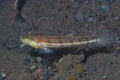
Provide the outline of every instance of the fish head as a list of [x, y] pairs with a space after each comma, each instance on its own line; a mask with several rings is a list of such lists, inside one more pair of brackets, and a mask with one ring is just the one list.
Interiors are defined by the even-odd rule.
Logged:
[[40, 46], [38, 42], [31, 39], [29, 38], [31, 37], [26, 37], [20, 36], [20, 40], [23, 44], [28, 45], [34, 48], [39, 48]]

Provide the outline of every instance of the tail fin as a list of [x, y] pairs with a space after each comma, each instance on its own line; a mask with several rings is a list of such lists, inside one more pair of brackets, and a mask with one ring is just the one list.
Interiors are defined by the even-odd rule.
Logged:
[[97, 37], [97, 41], [98, 45], [103, 46], [112, 46], [115, 42], [115, 35], [112, 31], [108, 30], [106, 30], [103, 32], [102, 33], [99, 37], [98, 39]]

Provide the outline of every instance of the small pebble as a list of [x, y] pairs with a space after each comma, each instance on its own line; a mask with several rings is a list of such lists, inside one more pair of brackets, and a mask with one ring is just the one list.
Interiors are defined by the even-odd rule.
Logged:
[[30, 59], [29, 58], [25, 58], [23, 62], [25, 65], [31, 64], [30, 63]]
[[33, 70], [35, 70], [37, 68], [36, 65], [32, 65], [30, 69]]
[[63, 61], [63, 58], [62, 58], [58, 60], [60, 61], [59, 62]]
[[105, 73], [101, 76], [104, 78], [106, 78], [107, 74], [108, 73]]
[[81, 11], [77, 11], [79, 12], [76, 12], [75, 17], [76, 20], [80, 22], [83, 22], [84, 20], [84, 16], [82, 12]]
[[5, 73], [1, 73], [2, 78], [5, 78], [6, 76], [6, 74]]
[[79, 72], [82, 73], [83, 71], [83, 66], [81, 64], [77, 64], [76, 67], [77, 67]]
[[50, 65], [49, 67], [48, 65], [48, 69], [51, 69]]
[[37, 57], [37, 61], [38, 63], [41, 62], [42, 58], [41, 57]]
[[93, 17], [90, 17], [88, 18], [88, 22], [92, 23], [90, 22], [95, 22], [94, 18]]
[[74, 35], [69, 33], [68, 36], [72, 36]]
[[0, 80], [4, 80], [6, 76], [6, 74], [5, 73], [1, 73], [0, 78]]
[[104, 3], [104, 4], [101, 5], [101, 9], [106, 12], [109, 12], [110, 8], [109, 5]]
[[119, 17], [117, 16], [114, 18], [117, 20], [119, 20]]

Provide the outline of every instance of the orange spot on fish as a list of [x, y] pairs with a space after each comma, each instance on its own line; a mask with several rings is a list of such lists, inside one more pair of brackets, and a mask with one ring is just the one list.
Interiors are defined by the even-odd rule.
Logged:
[[38, 37], [38, 42], [42, 42], [43, 41], [40, 35]]
[[63, 43], [63, 41], [59, 40], [59, 43]]
[[37, 46], [36, 44], [36, 48], [39, 48], [38, 44]]
[[51, 43], [51, 41], [49, 40], [47, 40], [47, 43]]

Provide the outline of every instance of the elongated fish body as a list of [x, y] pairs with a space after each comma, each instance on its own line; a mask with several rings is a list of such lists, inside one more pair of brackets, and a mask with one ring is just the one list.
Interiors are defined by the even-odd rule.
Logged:
[[53, 36], [42, 36], [38, 35], [40, 36], [34, 36], [22, 37], [20, 38], [23, 43], [35, 48], [40, 48], [44, 47], [51, 48], [58, 48], [71, 47], [84, 45], [90, 43], [95, 43], [99, 40], [97, 39], [95, 39], [91, 38], [93, 39], [88, 39], [88, 37], [75, 37], [71, 36], [67, 37]]
[[107, 45], [109, 45], [114, 43], [114, 36], [111, 32], [107, 31], [103, 33], [102, 34], [102, 35], [97, 38], [90, 37], [86, 36], [88, 37], [83, 36], [85, 37], [81, 36], [83, 37], [69, 36], [68, 37], [62, 36], [64, 37], [58, 36], [40, 36], [42, 35], [32, 36], [22, 37], [21, 35], [20, 39], [22, 43], [23, 42], [25, 44], [35, 48], [58, 48], [71, 47], [84, 45], [89, 44], [95, 44], [93, 43], [104, 46]]
[[35, 36], [28, 36], [26, 37], [20, 36], [20, 39], [23, 44], [28, 45], [34, 48], [39, 48], [45, 52], [51, 53], [53, 52], [49, 49], [51, 48], [55, 48], [53, 49], [60, 48], [72, 47], [86, 45], [91, 44], [95, 44], [95, 45], [97, 44], [99, 46], [105, 46], [110, 45], [114, 43], [114, 38], [115, 38], [113, 34], [111, 32], [107, 31], [105, 33], [101, 33], [103, 34], [97, 38], [90, 37], [86, 36], [87, 37], [83, 36], [85, 37], [81, 36], [83, 37], [69, 36], [68, 37], [62, 36], [63, 37], [59, 36], [43, 36], [39, 35]]

